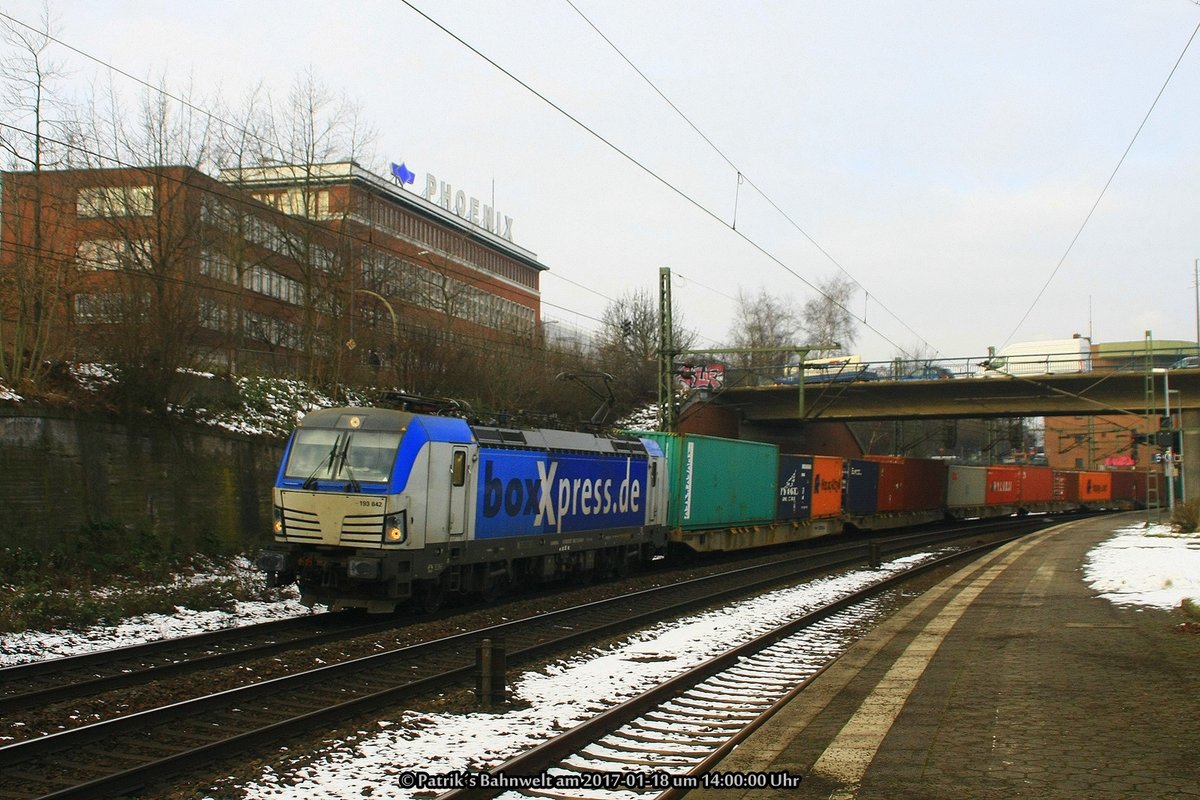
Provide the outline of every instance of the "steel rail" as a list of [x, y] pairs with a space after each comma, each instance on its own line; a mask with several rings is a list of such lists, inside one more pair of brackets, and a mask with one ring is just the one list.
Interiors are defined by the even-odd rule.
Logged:
[[[1017, 534], [1006, 539], [981, 545], [920, 564], [874, 582], [822, 606], [700, 664], [592, 718], [488, 771], [486, 785], [455, 788], [438, 795], [438, 800], [485, 800], [506, 792], [520, 790], [505, 784], [506, 777], [527, 778], [545, 774], [561, 762], [638, 718], [746, 659], [814, 624], [926, 572], [965, 558], [973, 557], [1027, 534]], [[826, 667], [821, 667], [748, 723], [732, 738], [696, 765], [687, 775], [696, 775], [708, 769], [726, 753], [752, 730], [760, 726], [814, 679]], [[657, 797], [675, 797], [682, 793], [667, 787]]]
[[[9, 715], [13, 712], [206, 669], [212, 669], [314, 645], [398, 628], [404, 621], [394, 619], [344, 627], [338, 627], [340, 612], [327, 613], [218, 630], [12, 666], [0, 669], [0, 715]], [[36, 684], [86, 671], [103, 670], [108, 673], [41, 686]], [[265, 641], [293, 631], [300, 633], [292, 638]], [[221, 652], [210, 652], [192, 656], [195, 651], [228, 648]], [[305, 635], [305, 629], [316, 629]]]

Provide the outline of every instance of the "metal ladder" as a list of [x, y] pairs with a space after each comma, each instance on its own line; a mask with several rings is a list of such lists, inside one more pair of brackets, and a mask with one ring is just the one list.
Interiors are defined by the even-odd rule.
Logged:
[[[1147, 420], [1156, 420], [1158, 415], [1153, 368], [1153, 343], [1151, 331], [1145, 331], [1145, 415]], [[1162, 510], [1159, 493], [1159, 487], [1153, 458], [1146, 458], [1146, 497], [1147, 521], [1151, 521], [1151, 510], [1154, 514], [1154, 521], [1161, 522]], [[1158, 427], [1156, 423], [1149, 428], [1153, 431], [1157, 431]]]

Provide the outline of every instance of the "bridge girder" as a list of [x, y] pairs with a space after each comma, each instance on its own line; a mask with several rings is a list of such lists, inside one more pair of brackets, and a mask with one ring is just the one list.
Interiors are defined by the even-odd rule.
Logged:
[[[804, 393], [804, 420], [839, 421], [844, 422], [877, 420], [1109, 415], [1125, 413], [1143, 415], [1146, 411], [1146, 373], [1122, 371], [1093, 371], [1087, 373], [917, 381], [871, 381], [806, 385]], [[717, 404], [736, 407], [745, 422], [800, 422], [799, 392], [796, 386], [728, 388], [712, 398]], [[1170, 372], [1171, 409], [1200, 409], [1200, 370], [1179, 370]], [[1163, 408], [1163, 375], [1154, 374], [1156, 407]]]

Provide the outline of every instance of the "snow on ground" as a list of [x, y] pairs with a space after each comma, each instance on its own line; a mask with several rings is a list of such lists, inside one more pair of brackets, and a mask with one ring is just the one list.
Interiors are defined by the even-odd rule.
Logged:
[[10, 389], [2, 382], [0, 382], [0, 400], [6, 400], [15, 402], [19, 402], [23, 400], [23, 398], [15, 392]]
[[1179, 606], [1184, 597], [1200, 600], [1200, 533], [1174, 533], [1168, 525], [1137, 526], [1119, 529], [1111, 538], [1094, 548], [1086, 558], [1083, 571], [1084, 580], [1103, 597], [1118, 605], [1132, 605], [1168, 609]]
[[0, 634], [0, 668], [36, 661], [184, 636], [225, 628], [249, 625], [324, 611], [324, 607], [309, 608], [300, 604], [297, 595], [277, 602], [238, 601], [233, 611], [197, 611], [179, 606], [173, 614], [149, 614], [127, 619], [115, 625], [96, 625], [80, 631], [30, 631]]
[[[266, 767], [257, 781], [243, 788], [247, 798], [407, 798], [432, 796], [418, 786], [400, 786], [418, 777], [494, 766], [548, 738], [555, 731], [565, 730], [665, 680], [831, 600], [932, 556], [923, 554], [890, 561], [880, 570], [863, 570], [794, 587], [639, 632], [616, 645], [553, 664], [547, 669], [514, 676], [509, 688], [522, 708], [510, 708], [501, 713], [427, 713], [398, 709], [393, 719], [381, 718], [378, 731], [363, 730], [355, 743], [330, 742], [329, 751], [298, 767]], [[828, 660], [856, 637], [856, 624], [875, 609], [867, 608], [831, 619], [808, 633], [813, 651]]]
[[[478, 769], [501, 762], [545, 739], [550, 731], [565, 729], [725, 650], [829, 600], [929, 555], [891, 561], [880, 571], [865, 570], [777, 592], [636, 634], [616, 646], [556, 663], [546, 670], [514, 676], [510, 687], [523, 708], [510, 708], [501, 713], [423, 713], [404, 709], [360, 734], [355, 743], [330, 742], [328, 752], [297, 767], [265, 767], [258, 781], [245, 788], [246, 795], [258, 798], [348, 798], [365, 796], [393, 798], [429, 797], [431, 792], [400, 787], [401, 776]], [[1186, 597], [1200, 598], [1200, 534], [1175, 534], [1166, 525], [1125, 527], [1090, 552], [1082, 569], [1085, 581], [1103, 597], [1115, 603], [1170, 609]], [[78, 632], [6, 634], [0, 637], [0, 666], [310, 613], [293, 598], [279, 603], [240, 603], [236, 612], [178, 610], [174, 615], [150, 615]], [[813, 651], [825, 648], [831, 657], [854, 639], [855, 618], [827, 622], [812, 638]]]

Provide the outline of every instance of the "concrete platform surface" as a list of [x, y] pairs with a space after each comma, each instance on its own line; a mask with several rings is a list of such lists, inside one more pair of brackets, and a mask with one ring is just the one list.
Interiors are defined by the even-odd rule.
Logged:
[[1200, 636], [1178, 633], [1179, 612], [1122, 608], [1098, 597], [1081, 579], [1087, 550], [1139, 519], [1135, 514], [1076, 520], [1002, 547], [968, 565], [917, 598], [853, 646], [791, 703], [731, 753], [716, 770], [750, 772], [783, 771], [803, 777], [798, 789], [709, 789], [689, 792], [689, 800], [786, 797], [874, 800], [992, 798], [1200, 798]]

